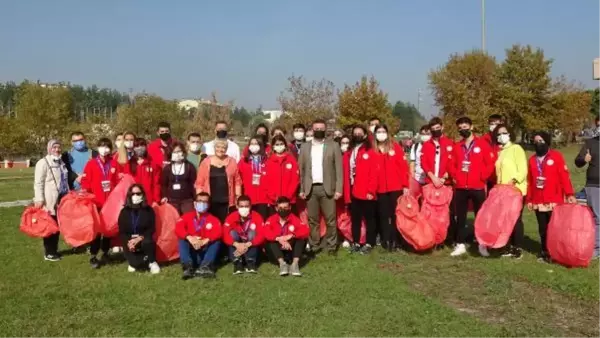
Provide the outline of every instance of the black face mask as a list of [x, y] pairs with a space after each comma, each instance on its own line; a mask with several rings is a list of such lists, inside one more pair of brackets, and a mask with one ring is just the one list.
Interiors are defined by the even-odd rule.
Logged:
[[466, 138], [470, 137], [472, 132], [471, 131], [471, 130], [466, 129], [462, 129], [460, 130], [459, 131], [459, 135], [464, 138], [466, 139]]
[[336, 143], [340, 143], [341, 141], [341, 137], [334, 137], [334, 139], [333, 139]]
[[363, 142], [364, 140], [364, 136], [360, 135], [361, 136], [355, 135], [353, 135], [352, 139], [355, 144], [359, 144]]
[[442, 136], [442, 130], [431, 130], [431, 134], [433, 138], [438, 138]]
[[167, 140], [168, 142], [171, 138], [171, 134], [169, 133], [163, 133], [159, 135], [160, 139], [166, 142]]
[[313, 135], [315, 139], [320, 140], [321, 140], [325, 138], [325, 131], [321, 130], [315, 130]]
[[549, 146], [545, 143], [536, 143], [535, 146], [535, 151], [537, 156], [543, 156], [547, 154], [549, 150]]
[[286, 218], [290, 215], [291, 211], [290, 209], [281, 209], [277, 211], [277, 212], [280, 217], [285, 219]]
[[224, 139], [226, 138], [228, 133], [227, 130], [218, 130], [216, 133], [216, 137], [220, 139]]

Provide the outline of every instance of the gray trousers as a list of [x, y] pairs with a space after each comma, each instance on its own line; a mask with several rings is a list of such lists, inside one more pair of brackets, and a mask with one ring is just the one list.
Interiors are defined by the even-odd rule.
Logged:
[[[322, 185], [313, 185], [311, 193], [308, 197], [307, 204], [308, 217], [310, 229], [309, 243], [311, 247], [320, 247], [327, 250], [335, 250], [337, 243], [337, 231], [336, 208], [336, 202], [333, 196], [327, 196]], [[326, 222], [327, 228], [326, 233], [323, 239], [323, 243], [321, 243], [320, 230], [320, 215], [322, 214]]]
[[593, 213], [595, 224], [595, 231], [596, 229], [595, 238], [595, 242], [594, 257], [598, 257], [600, 253], [600, 236], [599, 232], [600, 214], [600, 187], [585, 187], [586, 196], [588, 205], [591, 209]]

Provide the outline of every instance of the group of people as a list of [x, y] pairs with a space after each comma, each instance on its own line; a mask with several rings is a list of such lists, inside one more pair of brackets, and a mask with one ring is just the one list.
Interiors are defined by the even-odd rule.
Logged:
[[[199, 133], [188, 134], [185, 144], [172, 137], [170, 125], [164, 121], [157, 126], [157, 139], [150, 142], [129, 132], [118, 135], [114, 142], [107, 138], [100, 139], [93, 150], [88, 145], [82, 132], [71, 134], [71, 149], [63, 153], [59, 140], [49, 140], [48, 154], [35, 165], [34, 204], [55, 217], [60, 198], [70, 191], [93, 193], [97, 209], [101, 208], [124, 175], [131, 175], [136, 182], [128, 190], [126, 202], [119, 216], [119, 241], [128, 262], [128, 270], [149, 269], [152, 274], [161, 272], [155, 256], [155, 215], [152, 207], [167, 203], [173, 206], [180, 215], [176, 228], [184, 280], [194, 277], [214, 277], [216, 264], [225, 253], [233, 263], [234, 274], [255, 273], [262, 253], [279, 266], [280, 275], [301, 276], [299, 261], [305, 252], [316, 254], [322, 251], [335, 256], [341, 240], [338, 236], [336, 212], [340, 205], [350, 211], [352, 237], [346, 239], [352, 253], [368, 254], [378, 242], [387, 250], [407, 249], [407, 244], [397, 230], [395, 212], [398, 198], [409, 191], [411, 179], [421, 185], [452, 186], [454, 190], [447, 244], [455, 246], [451, 256], [464, 255], [473, 236], [466, 224], [469, 201], [477, 213], [493, 184], [512, 184], [521, 191], [527, 208], [536, 212], [542, 244], [540, 260], [549, 260], [545, 246], [546, 231], [553, 207], [563, 202], [576, 203], [567, 167], [561, 153], [551, 149], [551, 136], [544, 132], [534, 133], [535, 154], [528, 160], [522, 147], [512, 142], [513, 135], [500, 116], [491, 116], [490, 132], [480, 137], [473, 133], [473, 122], [466, 116], [455, 121], [461, 139], [456, 142], [445, 136], [442, 120], [436, 117], [420, 129], [419, 140], [407, 156], [386, 125], [376, 118], [370, 120], [368, 126], [355, 125], [328, 135], [325, 120], [316, 120], [309, 126], [294, 124], [290, 141], [284, 128], [276, 127], [270, 132], [266, 125], [259, 124], [243, 150], [228, 137], [228, 124], [222, 121], [215, 123], [215, 138], [203, 144]], [[588, 164], [588, 198], [598, 223], [598, 138], [586, 144], [576, 160], [577, 167]], [[112, 239], [99, 234], [89, 245], [91, 267], [99, 268], [108, 261]], [[523, 222], [519, 217], [504, 256], [520, 258], [523, 238]], [[58, 261], [58, 233], [44, 238], [45, 260]], [[300, 220], [299, 209], [306, 209], [308, 225]], [[361, 244], [361, 227], [366, 224], [366, 242]], [[325, 235], [321, 237], [320, 220], [322, 216], [326, 225]], [[487, 248], [479, 246], [480, 254], [488, 256]]]

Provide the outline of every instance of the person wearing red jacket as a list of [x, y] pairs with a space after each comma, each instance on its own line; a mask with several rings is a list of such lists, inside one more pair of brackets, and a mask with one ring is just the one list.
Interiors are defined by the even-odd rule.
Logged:
[[133, 132], [126, 132], [122, 134], [122, 140], [119, 146], [115, 145], [117, 149], [115, 151], [113, 155], [113, 163], [118, 166], [121, 172], [126, 172], [126, 168], [129, 163], [129, 161], [134, 155], [133, 151], [134, 143], [136, 136]]
[[[466, 223], [469, 202], [473, 203], [473, 211], [476, 216], [486, 197], [486, 185], [490, 175], [493, 171], [496, 158], [494, 153], [486, 141], [474, 135], [472, 131], [473, 126], [471, 118], [461, 116], [456, 123], [461, 140], [457, 142], [452, 152], [448, 171], [454, 182], [455, 191], [453, 196], [455, 209], [456, 223], [452, 224], [448, 232], [448, 239], [456, 244], [455, 248], [451, 255], [456, 256], [466, 253], [466, 243], [469, 236], [469, 228]], [[482, 251], [487, 249], [481, 247]], [[481, 254], [487, 256], [486, 252]]]
[[[118, 171], [118, 167], [113, 163], [111, 154], [112, 150], [112, 142], [107, 138], [101, 138], [97, 144], [98, 156], [88, 161], [84, 169], [81, 181], [81, 191], [92, 193], [95, 197], [95, 204], [99, 211], [102, 208], [109, 195], [114, 189], [119, 182], [121, 173]], [[106, 264], [109, 260], [108, 252], [110, 248], [111, 238], [105, 237], [98, 233], [96, 237], [90, 244], [90, 264], [94, 269], [98, 269], [101, 265]], [[100, 262], [96, 257], [101, 248], [103, 252]]]
[[205, 192], [200, 192], [195, 196], [194, 207], [195, 210], [182, 215], [176, 224], [175, 232], [179, 240], [179, 246], [180, 260], [184, 269], [182, 279], [186, 280], [196, 276], [206, 278], [214, 278], [215, 274], [213, 269], [213, 265], [218, 255], [221, 242], [222, 232], [222, 227], [219, 219], [208, 212], [210, 203], [210, 195]]
[[378, 125], [375, 130], [375, 139], [373, 147], [378, 156], [380, 171], [377, 176], [378, 180], [377, 188], [377, 209], [379, 214], [378, 223], [378, 227], [382, 242], [382, 246], [386, 249], [390, 251], [400, 247], [401, 237], [396, 226], [396, 217], [395, 212], [398, 198], [402, 195], [410, 193], [408, 187], [409, 171], [404, 152], [401, 146], [390, 137], [387, 125]]
[[[261, 141], [265, 148], [265, 154], [268, 156], [271, 152], [271, 147], [269, 143], [269, 130], [266, 124], [262, 123], [261, 123], [256, 126], [255, 130], [254, 135], [257, 138]], [[247, 146], [243, 149], [242, 154], [242, 159], [247, 157], [249, 154], [249, 146]]]
[[[298, 277], [302, 276], [299, 267], [299, 262], [305, 247], [311, 229], [305, 224], [301, 222], [299, 218], [291, 213], [291, 205], [290, 201], [287, 197], [281, 196], [276, 200], [276, 214], [272, 215], [266, 222], [263, 229], [265, 238], [267, 242], [266, 246], [267, 252], [272, 260], [276, 260], [279, 264], [280, 268], [280, 276], [286, 276], [290, 274]], [[291, 257], [291, 266], [289, 263]]]
[[[376, 218], [378, 181], [379, 167], [378, 154], [372, 149], [372, 145], [367, 139], [367, 130], [364, 126], [353, 126], [351, 147], [344, 155], [342, 162], [343, 163], [344, 185], [344, 200], [346, 204], [350, 204], [353, 244], [350, 252], [359, 252], [363, 254], [368, 254], [376, 244], [377, 229]], [[361, 226], [364, 219], [366, 226], [366, 239], [367, 243], [361, 248], [360, 243]]]
[[171, 137], [170, 124], [167, 122], [159, 122], [157, 130], [158, 139], [156, 139], [150, 143], [147, 150], [150, 158], [153, 164], [161, 167], [162, 168], [171, 162], [169, 157], [168, 157], [172, 150], [172, 144], [176, 141]]
[[266, 162], [267, 199], [269, 204], [274, 206], [277, 199], [282, 196], [287, 197], [292, 205], [292, 210], [295, 210], [296, 197], [299, 185], [299, 169], [298, 164], [295, 158], [288, 150], [287, 142], [284, 137], [280, 135], [273, 136], [272, 145], [273, 153]]
[[[486, 141], [494, 153], [496, 159], [497, 158], [501, 149], [501, 145], [493, 137], [493, 132], [496, 127], [501, 124], [504, 124], [504, 119], [501, 115], [497, 114], [493, 114], [488, 117], [489, 132], [483, 135], [483, 140]], [[487, 184], [487, 189], [488, 193], [493, 187], [496, 183], [497, 179], [496, 176], [495, 171], [493, 171], [489, 178]]]
[[259, 247], [264, 243], [263, 224], [263, 219], [260, 214], [251, 210], [251, 199], [246, 195], [242, 195], [237, 200], [236, 206], [237, 210], [232, 213], [226, 218], [223, 229], [223, 243], [229, 247], [229, 259], [233, 262], [234, 270], [233, 274], [235, 275], [243, 273], [244, 259], [246, 264], [246, 272], [251, 273], [256, 273], [256, 266], [258, 257]]
[[560, 152], [550, 148], [551, 144], [551, 136], [545, 132], [536, 132], [533, 139], [536, 154], [530, 157], [529, 161], [528, 182], [527, 194], [526, 198], [527, 208], [531, 211], [535, 211], [541, 243], [541, 250], [538, 256], [539, 261], [551, 262], [551, 257], [548, 256], [546, 243], [547, 237], [547, 228], [551, 218], [553, 208], [557, 205], [564, 203], [566, 198], [568, 203], [577, 203], [568, 168], [562, 155]]
[[128, 164], [125, 168], [125, 173], [131, 175], [134, 179], [136, 183], [142, 185], [146, 194], [146, 201], [151, 207], [157, 206], [161, 199], [161, 176], [162, 168], [154, 163], [150, 160], [147, 151], [147, 141], [142, 138], [136, 138], [133, 147], [134, 155], [129, 160]]
[[244, 193], [250, 197], [253, 209], [257, 212], [266, 220], [270, 214], [267, 196], [267, 188], [266, 165], [267, 157], [262, 139], [258, 136], [255, 136], [250, 139], [248, 144], [249, 154], [243, 157], [238, 164], [238, 169], [240, 173]]
[[426, 176], [425, 178], [425, 182], [434, 184], [434, 186], [439, 187], [445, 184], [449, 185], [451, 182], [449, 179], [449, 170], [452, 153], [454, 146], [454, 142], [450, 139], [443, 135], [443, 121], [438, 117], [434, 117], [429, 123], [431, 134], [431, 139], [423, 143], [421, 151], [421, 166]]

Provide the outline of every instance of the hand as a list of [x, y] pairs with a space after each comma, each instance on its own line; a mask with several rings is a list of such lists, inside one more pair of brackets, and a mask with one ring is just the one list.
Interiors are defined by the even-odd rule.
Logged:
[[120, 173], [119, 172], [118, 177], [119, 179], [123, 179], [125, 175], [126, 174]]
[[577, 202], [577, 200], [575, 196], [572, 195], [567, 198], [567, 202], [571, 204], [576, 204]]
[[205, 239], [201, 239], [200, 242], [200, 247], [202, 247], [208, 244], [209, 243], [209, 239], [207, 238]]
[[592, 158], [591, 154], [590, 153], [589, 149], [588, 149], [584, 158], [585, 162], [587, 163], [591, 162]]
[[342, 197], [342, 193], [336, 192], [334, 195], [334, 199], [337, 200], [338, 200]]
[[368, 193], [367, 194], [366, 196], [367, 200], [373, 200], [374, 196], [372, 194]]
[[188, 241], [192, 246], [195, 250], [197, 250], [201, 248], [201, 246], [199, 238], [192, 236], [188, 236], [187, 239]]
[[304, 193], [300, 192], [298, 196], [302, 199], [305, 200], [306, 199], [306, 195]]
[[151, 206], [153, 208], [157, 207], [158, 205], [158, 203], [154, 202], [153, 202]]
[[529, 211], [533, 211], [533, 203], [527, 203], [527, 208]]
[[43, 202], [35, 202], [34, 205], [35, 208], [40, 209], [43, 207]]
[[281, 246], [283, 250], [290, 250], [292, 249], [290, 243], [287, 241], [280, 241]]
[[161, 199], [160, 203], [163, 204], [167, 203], [168, 202], [168, 198], [165, 197]]
[[432, 177], [432, 182], [434, 186], [434, 187], [439, 188], [443, 186], [443, 182], [440, 178], [436, 177], [434, 177], [433, 179]]
[[81, 181], [83, 177], [83, 175], [78, 175], [76, 179], [74, 180], [78, 183], [81, 183]]
[[403, 188], [403, 194], [404, 196], [408, 196], [410, 193], [410, 189], [408, 188]]

